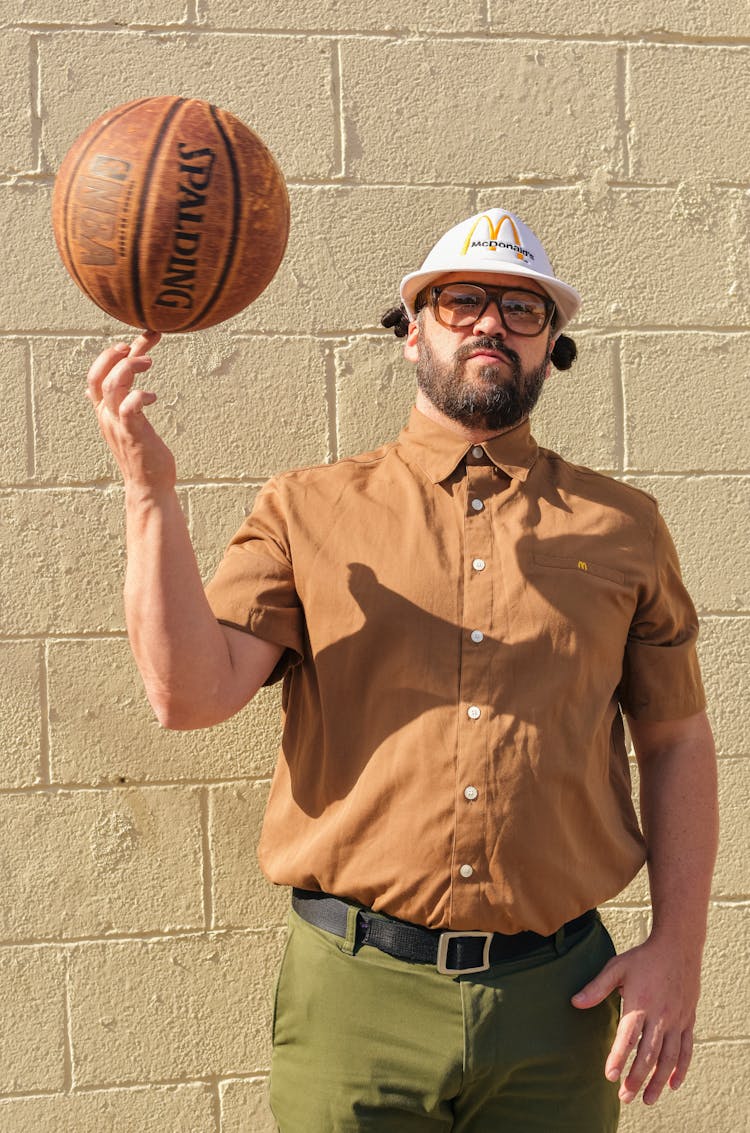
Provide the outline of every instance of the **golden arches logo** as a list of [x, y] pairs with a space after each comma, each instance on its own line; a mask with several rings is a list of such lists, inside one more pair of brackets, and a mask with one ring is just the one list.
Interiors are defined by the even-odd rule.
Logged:
[[[463, 256], [467, 253], [475, 233], [480, 224], [485, 220], [488, 230], [490, 244], [495, 243], [497, 247], [514, 247], [517, 259], [522, 260], [527, 256], [534, 257], [521, 246], [520, 235], [513, 219], [509, 214], [504, 214], [495, 225], [487, 214], [483, 214], [475, 220], [468, 234], [461, 253]], [[514, 245], [501, 244], [498, 238], [501, 227], [507, 221], [510, 225], [513, 233]]]

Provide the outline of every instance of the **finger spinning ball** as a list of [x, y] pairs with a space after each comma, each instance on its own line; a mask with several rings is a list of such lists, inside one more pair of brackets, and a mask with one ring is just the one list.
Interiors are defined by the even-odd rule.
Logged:
[[56, 180], [53, 198], [53, 228], [63, 264], [82, 291], [106, 312], [128, 325], [166, 332], [186, 332], [205, 328], [230, 318], [254, 300], [272, 280], [285, 251], [289, 226], [289, 202], [283, 175], [269, 150], [257, 135], [232, 114], [202, 100], [165, 96], [134, 100], [101, 116], [76, 140], [64, 160]]

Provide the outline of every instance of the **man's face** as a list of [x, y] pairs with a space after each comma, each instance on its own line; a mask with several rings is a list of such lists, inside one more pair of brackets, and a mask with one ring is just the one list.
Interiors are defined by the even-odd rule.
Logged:
[[[530, 412], [537, 401], [548, 372], [552, 338], [549, 327], [536, 337], [518, 335], [505, 329], [495, 303], [491, 302], [482, 316], [470, 327], [448, 328], [439, 323], [430, 309], [422, 311], [418, 321], [411, 324], [405, 348], [405, 358], [416, 363], [418, 387], [433, 405], [447, 417], [471, 428], [497, 430], [513, 424]], [[463, 282], [523, 288], [545, 294], [535, 282], [518, 276], [490, 273], [452, 273], [440, 278], [436, 283]]]

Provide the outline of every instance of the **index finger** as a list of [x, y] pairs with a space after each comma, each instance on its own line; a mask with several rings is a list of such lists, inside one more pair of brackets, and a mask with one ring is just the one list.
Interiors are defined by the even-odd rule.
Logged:
[[136, 357], [144, 355], [160, 341], [161, 336], [161, 332], [145, 330], [130, 344], [129, 357]]

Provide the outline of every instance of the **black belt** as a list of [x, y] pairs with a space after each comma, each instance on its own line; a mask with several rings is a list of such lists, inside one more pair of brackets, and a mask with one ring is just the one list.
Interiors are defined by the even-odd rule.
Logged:
[[[292, 892], [292, 905], [297, 914], [309, 923], [343, 938], [347, 936], [349, 908], [356, 907], [355, 945], [367, 944], [401, 960], [433, 965], [443, 974], [454, 975], [481, 972], [498, 963], [519, 958], [557, 940], [558, 933], [547, 936], [528, 931], [508, 935], [488, 932], [460, 932], [433, 930], [412, 923], [386, 918], [324, 893], [295, 888]], [[592, 925], [599, 915], [593, 908], [563, 925], [559, 931], [564, 939]]]

